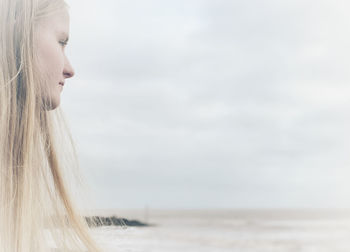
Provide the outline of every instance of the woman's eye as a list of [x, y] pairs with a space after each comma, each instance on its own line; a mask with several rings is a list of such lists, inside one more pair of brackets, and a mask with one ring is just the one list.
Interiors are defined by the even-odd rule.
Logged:
[[68, 45], [67, 44], [67, 41], [60, 41], [59, 43], [64, 46]]

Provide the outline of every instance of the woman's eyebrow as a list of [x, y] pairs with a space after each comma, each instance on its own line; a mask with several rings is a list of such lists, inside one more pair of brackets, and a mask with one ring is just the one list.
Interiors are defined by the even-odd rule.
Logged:
[[60, 32], [61, 36], [66, 37], [65, 43], [66, 41], [67, 43], [69, 39], [69, 35], [65, 32], [61, 32], [61, 34]]

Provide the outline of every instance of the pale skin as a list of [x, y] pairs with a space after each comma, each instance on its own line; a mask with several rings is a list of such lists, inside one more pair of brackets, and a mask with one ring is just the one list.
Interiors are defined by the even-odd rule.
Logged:
[[64, 50], [68, 40], [69, 34], [69, 16], [68, 11], [65, 9], [39, 21], [38, 26], [37, 24], [34, 40], [34, 45], [38, 53], [39, 67], [40, 71], [47, 77], [47, 83], [50, 93], [49, 99], [52, 101], [52, 107], [49, 109], [54, 109], [60, 105], [60, 96], [63, 89], [66, 84], [65, 79], [73, 77], [74, 71], [66, 55]]

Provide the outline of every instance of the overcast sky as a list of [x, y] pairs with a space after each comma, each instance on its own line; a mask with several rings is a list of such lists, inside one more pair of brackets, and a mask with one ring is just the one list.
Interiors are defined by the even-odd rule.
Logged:
[[62, 96], [62, 107], [66, 114], [76, 141], [82, 169], [93, 191], [99, 208], [141, 208], [147, 205], [151, 208], [199, 208], [350, 207], [350, 19], [348, 14], [350, 3], [344, 0], [239, 0], [179, 0], [175, 1], [157, 0], [69, 0], [71, 20], [70, 41], [66, 51], [76, 72], [75, 76], [66, 82]]

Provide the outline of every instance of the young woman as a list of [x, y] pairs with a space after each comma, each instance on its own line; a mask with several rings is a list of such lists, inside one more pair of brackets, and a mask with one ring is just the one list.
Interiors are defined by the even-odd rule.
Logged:
[[72, 180], [79, 181], [77, 174], [78, 167], [72, 139], [67, 128], [59, 106], [62, 89], [69, 85], [66, 81], [74, 75], [74, 71], [65, 54], [65, 49], [69, 34], [69, 16], [67, 6], [63, 0], [0, 0], [0, 252], [83, 251], [100, 251], [91, 238], [87, 224], [74, 205], [71, 195]]

